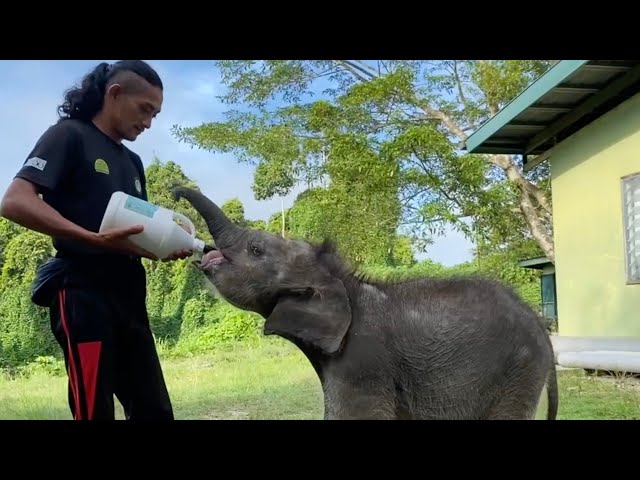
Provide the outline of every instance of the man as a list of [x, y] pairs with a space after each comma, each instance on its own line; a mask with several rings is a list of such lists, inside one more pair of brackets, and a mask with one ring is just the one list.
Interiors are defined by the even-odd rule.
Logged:
[[[173, 419], [173, 412], [148, 320], [146, 306], [146, 279], [141, 257], [155, 259], [153, 255], [135, 246], [127, 237], [142, 231], [142, 226], [97, 233], [112, 192], [119, 190], [146, 200], [146, 181], [140, 157], [125, 146], [121, 140], [134, 141], [152, 122], [161, 109], [163, 98], [163, 85], [157, 73], [144, 61], [121, 61], [111, 65], [103, 62], [86, 75], [79, 86], [67, 91], [59, 109], [60, 120], [40, 137], [2, 199], [0, 214], [25, 227], [52, 236], [57, 255], [40, 268], [34, 286], [32, 299], [37, 304], [49, 307], [52, 331], [63, 351], [68, 373], [68, 399], [73, 418], [77, 420], [114, 419], [114, 393], [122, 404], [128, 419]], [[181, 251], [164, 260], [186, 258], [191, 252]]]

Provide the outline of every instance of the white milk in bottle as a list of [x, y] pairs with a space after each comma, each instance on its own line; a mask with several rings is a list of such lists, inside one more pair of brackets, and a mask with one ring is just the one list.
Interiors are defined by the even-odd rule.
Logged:
[[195, 227], [192, 221], [182, 214], [148, 202], [120, 191], [112, 193], [110, 201], [105, 211], [99, 232], [114, 228], [124, 228], [141, 224], [144, 228], [143, 232], [129, 236], [130, 240], [138, 246], [154, 254], [159, 259], [164, 259], [174, 252], [180, 250], [191, 250], [197, 252], [203, 252], [206, 248], [204, 242], [195, 236]]

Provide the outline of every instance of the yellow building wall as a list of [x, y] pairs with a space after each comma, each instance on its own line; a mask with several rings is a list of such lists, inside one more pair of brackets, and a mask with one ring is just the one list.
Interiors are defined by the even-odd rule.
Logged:
[[550, 159], [552, 182], [556, 278], [559, 335], [572, 336], [640, 336], [640, 285], [626, 283], [621, 177], [640, 171], [640, 95], [636, 95], [555, 147]]

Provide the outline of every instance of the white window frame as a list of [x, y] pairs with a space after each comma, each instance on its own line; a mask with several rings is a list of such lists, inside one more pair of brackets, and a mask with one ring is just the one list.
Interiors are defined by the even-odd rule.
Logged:
[[640, 171], [621, 178], [623, 239], [624, 243], [625, 274], [627, 285], [640, 285]]

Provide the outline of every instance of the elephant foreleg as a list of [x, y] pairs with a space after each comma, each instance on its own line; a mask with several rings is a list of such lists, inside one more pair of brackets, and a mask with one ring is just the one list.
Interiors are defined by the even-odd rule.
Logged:
[[339, 390], [333, 390], [329, 389], [325, 390], [325, 405], [324, 420], [393, 420], [397, 418], [395, 398], [387, 394], [383, 391], [373, 392], [346, 387]]

